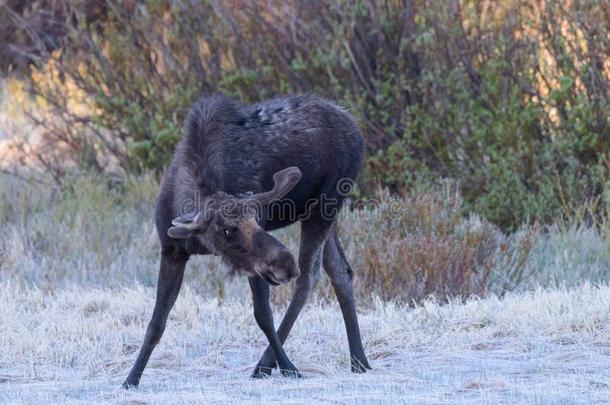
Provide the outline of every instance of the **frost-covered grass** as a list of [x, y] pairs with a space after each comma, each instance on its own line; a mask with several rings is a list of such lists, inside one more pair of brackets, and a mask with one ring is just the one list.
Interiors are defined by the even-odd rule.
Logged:
[[0, 403], [211, 403], [263, 402], [300, 403], [324, 402], [447, 403], [599, 403], [610, 399], [610, 287], [585, 285], [568, 290], [552, 289], [440, 305], [430, 300], [414, 308], [378, 301], [360, 315], [365, 347], [374, 369], [364, 376], [349, 373], [347, 343], [339, 310], [334, 306], [309, 305], [305, 310], [286, 344], [287, 352], [306, 378], [294, 381], [275, 375], [264, 381], [249, 379], [249, 374], [265, 346], [265, 339], [252, 318], [250, 304], [233, 300], [223, 302], [203, 297], [187, 287], [180, 295], [161, 343], [153, 354], [138, 391], [124, 392], [118, 388], [135, 358], [153, 304], [154, 290], [134, 287], [119, 290], [70, 288], [50, 293], [4, 281], [0, 286], [0, 397]]

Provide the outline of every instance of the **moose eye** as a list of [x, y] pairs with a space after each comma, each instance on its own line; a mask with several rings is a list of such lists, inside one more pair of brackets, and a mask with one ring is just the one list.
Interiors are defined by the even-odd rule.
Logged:
[[228, 237], [232, 236], [233, 232], [234, 231], [230, 228], [224, 228], [223, 231], [224, 236], [228, 238]]

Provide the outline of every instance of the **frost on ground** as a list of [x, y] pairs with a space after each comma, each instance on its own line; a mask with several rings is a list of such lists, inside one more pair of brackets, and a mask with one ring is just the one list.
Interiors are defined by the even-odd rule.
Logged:
[[249, 303], [206, 300], [187, 287], [181, 293], [161, 343], [154, 352], [137, 391], [123, 392], [119, 387], [135, 358], [153, 305], [154, 289], [135, 287], [121, 290], [99, 289], [66, 289], [48, 293], [6, 281], [0, 284], [0, 403], [258, 403], [265, 402], [298, 403], [332, 402], [337, 403], [369, 402], [384, 403], [599, 403], [610, 400], [610, 286], [584, 286], [568, 290], [540, 290], [498, 299], [494, 297], [439, 305], [430, 301], [414, 308], [379, 302], [360, 316], [365, 347], [374, 370], [362, 376], [349, 373], [347, 345], [341, 313], [336, 306], [308, 305], [296, 325], [285, 347], [291, 359], [304, 374], [303, 380], [290, 380], [274, 374], [268, 380], [251, 380], [248, 376], [267, 343], [254, 321]]

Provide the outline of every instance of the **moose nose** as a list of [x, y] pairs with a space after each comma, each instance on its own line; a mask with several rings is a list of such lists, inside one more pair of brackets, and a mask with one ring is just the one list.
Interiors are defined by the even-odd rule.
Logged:
[[281, 282], [286, 282], [293, 278], [298, 277], [300, 274], [299, 270], [291, 253], [286, 249], [282, 249], [271, 262], [270, 266], [276, 275], [276, 278]]
[[258, 257], [264, 262], [266, 268], [264, 272], [271, 274], [273, 279], [279, 283], [284, 283], [293, 278], [297, 277], [300, 273], [293, 257], [289, 250], [280, 242], [271, 235], [263, 231], [258, 231], [253, 237], [253, 247], [255, 251], [260, 252]]

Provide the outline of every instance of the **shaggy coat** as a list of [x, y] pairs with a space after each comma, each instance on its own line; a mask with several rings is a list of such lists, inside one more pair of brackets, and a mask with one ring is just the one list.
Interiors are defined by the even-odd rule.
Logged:
[[[364, 372], [370, 367], [363, 350], [358, 323], [352, 284], [353, 273], [345, 257], [337, 233], [335, 219], [363, 160], [363, 138], [353, 117], [341, 107], [312, 95], [282, 97], [251, 105], [241, 105], [223, 96], [216, 95], [202, 98], [195, 103], [188, 117], [184, 136], [178, 145], [161, 187], [156, 209], [156, 224], [162, 248], [156, 303], [139, 356], [122, 387], [128, 388], [137, 386], [150, 355], [161, 337], [170, 311], [178, 295], [189, 255], [215, 253], [235, 269], [246, 271], [252, 294], [255, 319], [270, 343], [253, 372], [253, 377], [265, 377], [277, 366], [284, 376], [300, 377], [300, 373], [288, 358], [282, 346], [317, 280], [321, 264], [329, 276], [341, 307], [347, 331], [352, 372]], [[293, 297], [280, 326], [276, 331], [269, 300], [269, 286], [284, 283], [296, 277]], [[297, 264], [289, 250], [267, 232], [297, 222], [301, 222], [301, 239]]]

